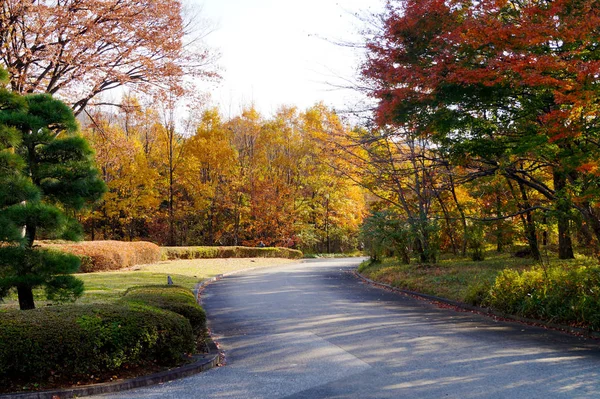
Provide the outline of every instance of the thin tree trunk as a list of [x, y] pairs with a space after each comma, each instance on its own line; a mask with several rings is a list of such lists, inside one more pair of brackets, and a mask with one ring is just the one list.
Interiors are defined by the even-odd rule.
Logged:
[[[541, 255], [537, 238], [537, 234], [534, 221], [532, 212], [528, 211], [525, 215], [525, 232], [526, 236], [532, 255], [535, 260], [541, 260]], [[525, 186], [519, 183], [519, 187], [521, 195], [523, 201], [523, 205], [525, 209], [531, 208], [525, 187]]]
[[[504, 244], [502, 231], [501, 229], [502, 221], [499, 221], [496, 225], [496, 233], [497, 247], [496, 251], [499, 253], [503, 253], [503, 244]], [[496, 195], [496, 216], [500, 218], [501, 212], [501, 203], [499, 195]]]
[[553, 176], [554, 184], [554, 188], [557, 195], [556, 207], [558, 212], [558, 242], [559, 246], [558, 250], [559, 254], [559, 259], [575, 259], [572, 243], [570, 232], [570, 222], [568, 216], [568, 211], [570, 207], [565, 198], [561, 198], [560, 193], [566, 188], [566, 176], [558, 171], [554, 171]]
[[452, 176], [452, 171], [448, 165], [447, 169], [449, 173], [450, 190], [455, 204], [459, 213], [461, 217], [461, 223], [463, 231], [462, 243], [461, 248], [461, 255], [466, 257], [467, 249], [467, 224], [465, 214], [463, 209], [458, 199], [456, 192], [454, 180]]

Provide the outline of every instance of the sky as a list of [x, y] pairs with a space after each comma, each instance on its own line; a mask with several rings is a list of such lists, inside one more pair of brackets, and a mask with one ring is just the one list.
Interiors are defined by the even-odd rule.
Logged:
[[343, 110], [353, 106], [360, 98], [357, 93], [351, 90], [336, 89], [331, 83], [344, 85], [346, 79], [353, 80], [356, 76], [360, 54], [357, 50], [331, 43], [339, 41], [358, 41], [361, 22], [352, 13], [378, 10], [382, 8], [382, 0], [190, 0], [195, 7], [202, 7], [201, 15], [216, 24], [216, 30], [207, 37], [207, 43], [221, 52], [220, 64], [222, 80], [219, 85], [211, 90], [211, 100], [227, 116], [237, 115], [242, 108], [252, 104], [264, 115], [270, 115], [283, 105], [294, 105], [303, 110], [321, 101], [337, 110]]

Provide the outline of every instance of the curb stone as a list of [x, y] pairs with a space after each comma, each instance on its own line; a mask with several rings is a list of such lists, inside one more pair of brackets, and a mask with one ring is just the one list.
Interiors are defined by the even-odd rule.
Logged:
[[586, 338], [600, 339], [600, 333], [591, 331], [586, 329], [556, 324], [535, 319], [531, 319], [498, 312], [490, 308], [485, 308], [474, 306], [440, 297], [420, 293], [395, 287], [390, 285], [372, 280], [364, 276], [357, 271], [350, 272], [357, 278], [375, 286], [388, 289], [395, 292], [431, 301], [450, 305], [460, 309], [473, 312], [487, 316], [493, 316], [504, 319], [532, 325], [544, 327], [568, 333], [582, 336]]

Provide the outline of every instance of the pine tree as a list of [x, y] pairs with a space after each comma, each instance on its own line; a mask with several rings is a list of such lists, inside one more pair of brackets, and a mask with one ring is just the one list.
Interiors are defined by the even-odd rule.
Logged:
[[[83, 282], [70, 275], [79, 269], [79, 259], [75, 256], [40, 248], [34, 242], [41, 233], [44, 237], [73, 239], [80, 235], [81, 229], [76, 221], [67, 214], [99, 199], [105, 189], [93, 162], [93, 152], [84, 139], [76, 135], [78, 127], [72, 111], [68, 106], [46, 94], [34, 94], [22, 96], [0, 87], [0, 298], [4, 297], [13, 289], [17, 290], [21, 310], [34, 309], [33, 288], [43, 286], [49, 300], [74, 300], [83, 293]], [[0, 71], [0, 77], [3, 87], [7, 82], [6, 71]]]

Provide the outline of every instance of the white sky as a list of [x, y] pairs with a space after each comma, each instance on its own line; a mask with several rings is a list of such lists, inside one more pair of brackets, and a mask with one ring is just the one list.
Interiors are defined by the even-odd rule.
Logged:
[[221, 51], [222, 82], [211, 94], [213, 103], [220, 107], [225, 116], [234, 116], [245, 106], [254, 103], [258, 110], [265, 115], [270, 115], [282, 105], [297, 105], [301, 110], [321, 101], [337, 109], [346, 109], [358, 100], [357, 94], [348, 90], [335, 90], [326, 82], [344, 83], [342, 78], [353, 79], [356, 75], [359, 57], [357, 51], [330, 43], [322, 38], [332, 40], [357, 41], [361, 22], [351, 14], [355, 12], [374, 11], [382, 8], [382, 0], [190, 0], [192, 4], [202, 7], [202, 16], [217, 24], [217, 30], [207, 38], [207, 43]]

